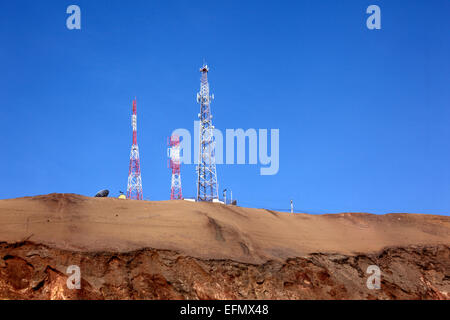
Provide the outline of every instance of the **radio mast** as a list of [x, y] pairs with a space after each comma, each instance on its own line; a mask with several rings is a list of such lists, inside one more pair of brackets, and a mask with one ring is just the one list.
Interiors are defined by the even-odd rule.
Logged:
[[177, 135], [172, 135], [169, 140], [168, 146], [169, 144], [168, 154], [170, 158], [169, 167], [172, 173], [171, 180], [171, 200], [179, 200], [183, 199], [182, 196], [182, 190], [180, 169], [181, 165], [180, 158], [180, 137]]
[[200, 142], [197, 169], [198, 178], [197, 185], [197, 201], [211, 201], [218, 200], [218, 186], [216, 170], [215, 153], [215, 148], [214, 127], [212, 124], [212, 117], [210, 109], [210, 102], [214, 99], [214, 95], [210, 95], [208, 79], [207, 77], [209, 70], [208, 66], [205, 63], [200, 70], [201, 74], [201, 84], [200, 91], [197, 95], [197, 101], [201, 106], [199, 115], [200, 125], [199, 144]]
[[142, 186], [141, 171], [139, 154], [139, 150], [137, 142], [137, 108], [136, 97], [132, 105], [132, 118], [133, 138], [130, 157], [129, 173], [128, 177], [127, 194], [127, 199], [138, 200], [142, 200], [143, 198]]

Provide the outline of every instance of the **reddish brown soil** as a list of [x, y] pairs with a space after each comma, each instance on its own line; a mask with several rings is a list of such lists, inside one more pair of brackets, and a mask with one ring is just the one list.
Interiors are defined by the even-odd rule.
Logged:
[[[290, 214], [205, 203], [193, 203], [182, 201], [153, 202], [110, 199], [98, 199], [66, 194], [51, 195], [0, 201], [0, 299], [450, 299], [450, 217], [410, 214], [390, 214], [386, 215], [354, 214], [322, 215]], [[79, 265], [83, 284], [81, 290], [68, 290], [66, 268], [71, 265]], [[378, 265], [382, 273], [381, 290], [369, 290], [366, 286], [368, 265]]]

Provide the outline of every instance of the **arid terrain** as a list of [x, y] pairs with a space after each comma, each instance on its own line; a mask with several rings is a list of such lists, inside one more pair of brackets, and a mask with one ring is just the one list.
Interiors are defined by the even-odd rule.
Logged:
[[[93, 198], [70, 194], [51, 194], [51, 195], [5, 200], [0, 200], [0, 299], [450, 299], [450, 216], [411, 214], [397, 214], [375, 215], [363, 213], [348, 213], [324, 215], [293, 214], [208, 203], [194, 203], [186, 201], [166, 201], [158, 202], [122, 200], [110, 198]], [[369, 290], [365, 284], [369, 276], [366, 272], [368, 265], [377, 265], [381, 270], [381, 289]], [[67, 268], [72, 265], [80, 266], [81, 273], [81, 290], [67, 289]]]

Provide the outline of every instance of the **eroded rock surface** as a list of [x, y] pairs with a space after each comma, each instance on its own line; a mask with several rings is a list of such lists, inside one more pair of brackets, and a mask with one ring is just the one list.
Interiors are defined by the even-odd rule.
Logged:
[[[227, 260], [205, 260], [166, 250], [145, 249], [129, 252], [85, 252], [67, 251], [29, 242], [12, 244], [0, 243], [0, 299], [450, 299], [450, 247], [444, 245], [386, 249], [376, 254], [364, 254], [352, 256], [321, 253], [278, 261], [271, 261], [261, 264], [249, 264]], [[366, 285], [367, 277], [366, 270], [369, 265], [379, 265], [381, 273], [381, 290], [369, 290]], [[69, 276], [66, 272], [69, 265], [79, 265], [81, 272], [81, 290], [69, 290], [66, 283]]]

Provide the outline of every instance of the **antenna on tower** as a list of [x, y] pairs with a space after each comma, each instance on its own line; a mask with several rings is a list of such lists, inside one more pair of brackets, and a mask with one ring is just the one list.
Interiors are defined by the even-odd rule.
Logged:
[[182, 196], [181, 173], [180, 172], [181, 163], [180, 158], [180, 150], [181, 152], [180, 143], [180, 137], [177, 135], [172, 135], [169, 139], [169, 144], [168, 155], [170, 158], [169, 167], [172, 173], [171, 182], [171, 200], [179, 200], [183, 199]]
[[212, 99], [209, 90], [209, 85], [207, 76], [209, 69], [205, 62], [200, 70], [202, 75], [201, 80], [200, 92], [197, 95], [197, 102], [200, 104], [201, 108], [199, 115], [200, 125], [199, 153], [198, 158], [197, 173], [198, 177], [197, 184], [197, 201], [211, 201], [218, 200], [218, 186], [216, 170], [215, 153], [215, 148], [214, 127], [212, 124], [212, 117], [210, 109], [210, 103]]
[[139, 150], [137, 142], [137, 108], [136, 97], [132, 105], [132, 121], [133, 137], [130, 158], [129, 171], [127, 189], [127, 199], [139, 200], [143, 199], [142, 185], [141, 170], [140, 165]]

